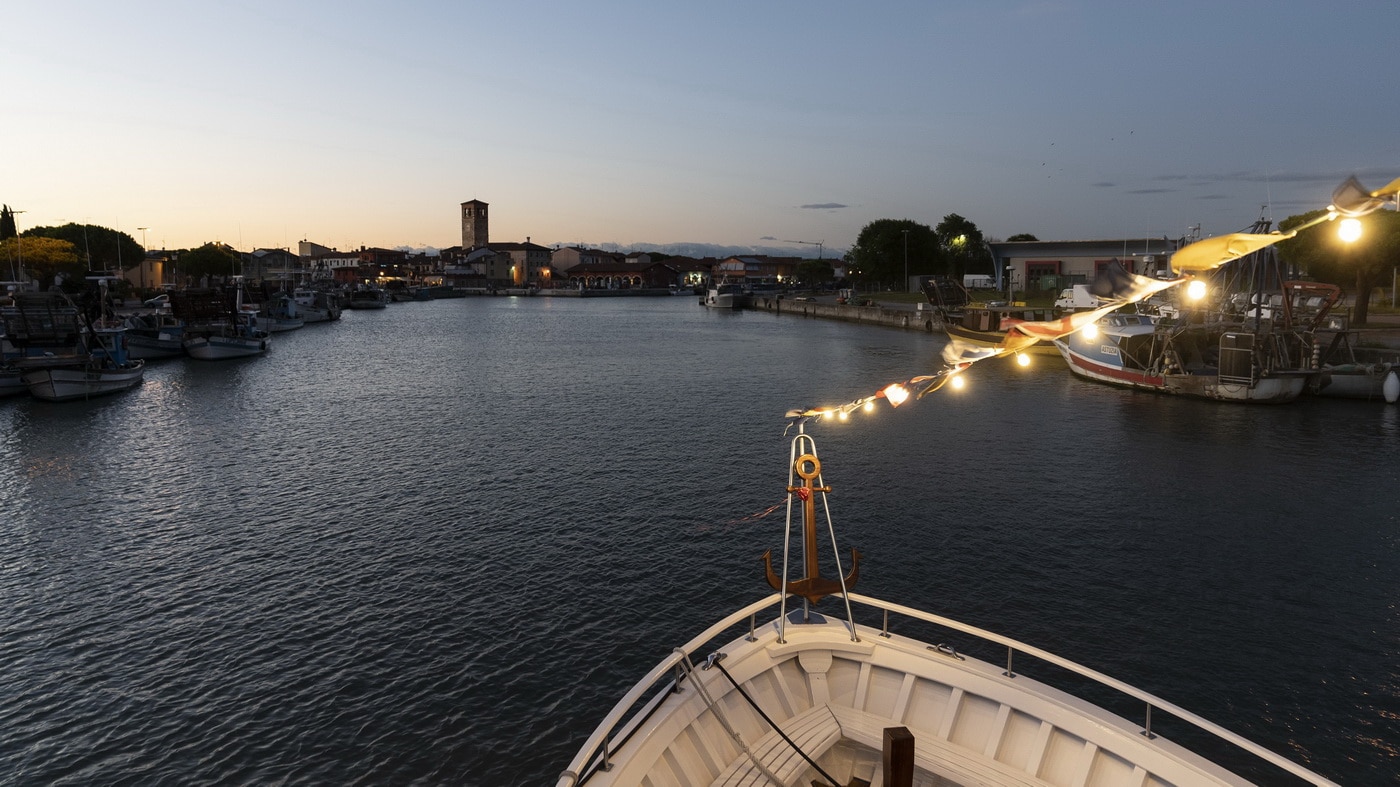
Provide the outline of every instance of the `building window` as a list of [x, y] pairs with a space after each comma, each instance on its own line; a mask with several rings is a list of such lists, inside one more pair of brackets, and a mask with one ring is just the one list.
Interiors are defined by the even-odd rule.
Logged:
[[[1051, 289], [1059, 289], [1059, 283], [1056, 278], [1060, 271], [1061, 261], [1039, 261], [1033, 262], [1027, 261], [1026, 266], [1026, 289], [1030, 290]], [[1047, 282], [1041, 281], [1048, 278]]]

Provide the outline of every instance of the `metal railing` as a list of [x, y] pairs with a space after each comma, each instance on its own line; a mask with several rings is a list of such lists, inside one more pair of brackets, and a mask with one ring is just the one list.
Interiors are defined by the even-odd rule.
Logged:
[[[1007, 648], [1006, 677], [1014, 679], [1018, 675], [1012, 671], [1013, 655], [1018, 652], [1048, 663], [1144, 703], [1145, 708], [1142, 734], [1151, 740], [1156, 737], [1151, 731], [1153, 709], [1162, 711], [1250, 754], [1311, 784], [1337, 787], [1335, 783], [1268, 749], [1174, 704], [1124, 682], [1049, 652], [1008, 637], [948, 618], [851, 592], [849, 601], [883, 612], [880, 636], [889, 637], [889, 613], [893, 613], [962, 633]], [[556, 787], [571, 787], [584, 784], [597, 770], [608, 770], [608, 757], [653, 713], [673, 687], [679, 686], [681, 675], [666, 685], [666, 691], [657, 691], [659, 682], [691, 656], [703, 649], [722, 633], [749, 618], [749, 638], [754, 637], [753, 617], [767, 608], [779, 605], [782, 597], [776, 593], [733, 613], [667, 656], [621, 699], [586, 742], [567, 770], [561, 774]], [[628, 711], [653, 691], [657, 692], [645, 705], [628, 718]], [[933, 646], [946, 655], [957, 653], [949, 645]]]

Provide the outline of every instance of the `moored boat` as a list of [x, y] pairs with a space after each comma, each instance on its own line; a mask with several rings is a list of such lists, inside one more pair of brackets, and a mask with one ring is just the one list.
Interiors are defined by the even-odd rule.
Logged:
[[390, 301], [388, 293], [376, 287], [362, 286], [352, 291], [349, 302], [349, 309], [385, 309]]
[[737, 282], [726, 282], [722, 281], [711, 285], [701, 303], [710, 308], [725, 310], [737, 310], [744, 306], [747, 298], [743, 285]]
[[[1315, 784], [1332, 784], [1328, 779], [1150, 693], [1028, 644], [932, 613], [852, 592], [861, 555], [853, 550], [844, 576], [827, 498], [831, 492], [811, 436], [799, 431], [789, 449], [786, 491], [787, 528], [780, 574], [765, 554], [767, 581], [778, 592], [737, 610], [667, 656], [619, 700], [558, 779], [558, 787], [654, 784], [681, 785], [1069, 785], [1237, 785], [1249, 783], [1228, 767], [1153, 730], [1153, 717], [1164, 713], [1261, 761], [1258, 767]], [[1041, 664], [1125, 696], [1145, 712], [1131, 721], [1049, 683]], [[1005, 654], [1005, 663], [984, 662], [936, 639], [927, 641], [900, 633], [900, 629], [941, 630]], [[818, 551], [829, 544], [835, 577], [821, 577]], [[802, 549], [790, 548], [795, 512], [800, 522]], [[816, 613], [814, 606], [827, 597], [836, 602], [828, 613]], [[818, 510], [824, 512], [824, 532], [819, 531]], [[789, 566], [805, 574], [790, 578]], [[868, 621], [856, 622], [858, 608]]]
[[128, 352], [131, 357], [146, 360], [155, 360], [183, 356], [184, 323], [167, 310], [163, 309], [149, 314], [139, 314], [129, 315], [125, 321]]
[[6, 364], [0, 364], [0, 397], [27, 393], [28, 389], [22, 378], [22, 369]]
[[[1056, 316], [1054, 308], [1034, 307], [1018, 304], [968, 304], [960, 312], [944, 314], [943, 328], [950, 341], [960, 342], [976, 348], [988, 349], [1000, 345], [1005, 339], [1009, 328], [1020, 322], [1037, 322], [1051, 320]], [[1053, 343], [1041, 339], [1021, 351], [1026, 353], [1052, 355], [1058, 353]]]
[[[1340, 295], [1340, 288], [1329, 284], [1286, 280], [1273, 247], [1268, 247], [1220, 265], [1209, 283], [1200, 279], [1197, 297], [1158, 305], [1156, 315], [1138, 315], [1137, 320], [1121, 313], [1107, 314], [1083, 330], [1057, 338], [1054, 342], [1075, 376], [1108, 384], [1213, 400], [1258, 403], [1287, 403], [1295, 400], [1318, 375], [1317, 334]], [[1262, 219], [1253, 228], [1255, 237], [1267, 237], [1268, 222]]]
[[222, 360], [255, 356], [270, 350], [270, 334], [256, 325], [256, 313], [243, 309], [241, 283], [235, 276], [233, 294], [212, 290], [187, 290], [172, 297], [171, 305], [174, 313], [187, 322], [182, 343], [185, 351], [190, 357], [202, 360]]
[[284, 332], [301, 328], [305, 325], [306, 321], [297, 303], [291, 296], [279, 291], [266, 299], [258, 311], [254, 324], [258, 327], [270, 333]]
[[1329, 338], [1324, 334], [1319, 335], [1319, 346], [1325, 342], [1326, 347], [1319, 351], [1318, 373], [1310, 379], [1306, 392], [1323, 397], [1358, 399], [1395, 403], [1400, 397], [1400, 349], [1362, 346], [1355, 331], [1335, 331]]
[[1235, 323], [1185, 323], [1130, 314], [1111, 314], [1099, 320], [1094, 326], [1054, 341], [1073, 374], [1082, 378], [1113, 385], [1214, 400], [1262, 403], [1286, 403], [1297, 399], [1314, 373], [1304, 357], [1305, 345], [1291, 333], [1268, 331], [1261, 333]]
[[[142, 383], [145, 361], [128, 357], [124, 325], [105, 310], [108, 277], [94, 277], [98, 283], [98, 303], [103, 305], [99, 315], [86, 323], [76, 306], [61, 292], [35, 293], [16, 302], [16, 313], [6, 318], [7, 335], [28, 351], [12, 365], [20, 371], [20, 379], [32, 396], [47, 401], [72, 401], [125, 391]], [[39, 353], [33, 350], [46, 346], [65, 348], [58, 353], [49, 348]], [[69, 345], [66, 338], [76, 334], [77, 343]]]
[[338, 297], [333, 293], [323, 290], [300, 288], [293, 292], [293, 299], [296, 303], [298, 312], [306, 324], [331, 321], [340, 319], [342, 310]]
[[191, 333], [184, 341], [184, 349], [189, 356], [201, 360], [224, 360], [261, 355], [270, 349], [270, 335], [260, 330], [240, 326], [215, 330], [203, 330]]

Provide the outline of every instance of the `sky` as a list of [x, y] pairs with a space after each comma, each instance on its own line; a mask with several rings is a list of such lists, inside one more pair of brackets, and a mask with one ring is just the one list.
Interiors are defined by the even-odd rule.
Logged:
[[1244, 230], [1261, 215], [1278, 220], [1327, 205], [1333, 188], [1350, 174], [1376, 189], [1400, 175], [1400, 3], [1390, 0], [1339, 3], [1127, 0], [714, 1], [456, 2], [70, 2], [10, 4], [0, 24], [0, 201], [17, 211], [18, 229], [75, 222], [115, 227], [151, 248], [187, 248], [218, 240], [244, 250], [294, 246], [303, 239], [336, 248], [442, 248], [461, 244], [459, 203], [476, 198], [491, 204], [491, 240], [636, 249], [721, 249], [836, 257], [875, 219], [910, 219], [932, 227], [956, 212], [996, 240], [1027, 232], [1047, 241], [1211, 235]]

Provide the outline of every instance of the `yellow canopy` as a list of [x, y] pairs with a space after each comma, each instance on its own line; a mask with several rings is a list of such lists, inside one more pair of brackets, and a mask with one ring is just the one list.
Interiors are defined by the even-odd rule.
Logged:
[[1171, 266], [1178, 271], [1207, 271], [1227, 262], [1237, 259], [1278, 242], [1296, 236], [1296, 230], [1286, 233], [1257, 234], [1235, 233], [1199, 240], [1179, 250], [1171, 257]]

